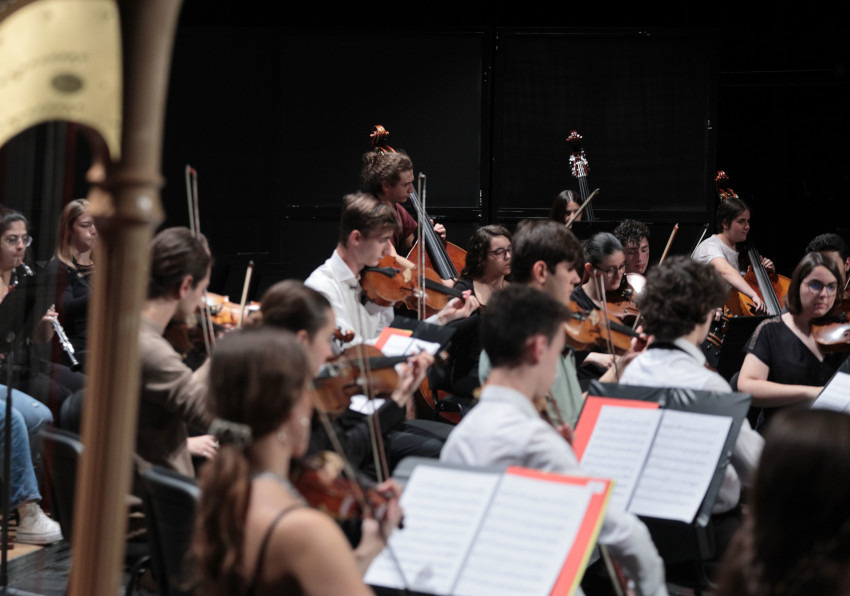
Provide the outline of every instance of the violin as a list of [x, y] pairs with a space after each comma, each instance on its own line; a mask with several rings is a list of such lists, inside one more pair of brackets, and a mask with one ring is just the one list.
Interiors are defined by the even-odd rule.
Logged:
[[398, 386], [398, 375], [394, 368], [395, 364], [407, 361], [408, 356], [386, 357], [377, 347], [361, 344], [346, 349], [340, 356], [325, 364], [320, 373], [313, 381], [318, 399], [317, 406], [326, 412], [339, 412], [348, 408], [353, 395], [363, 394], [384, 395], [391, 393]]
[[418, 301], [424, 297], [426, 316], [436, 314], [446, 306], [451, 297], [463, 298], [463, 293], [453, 288], [443, 285], [441, 276], [432, 269], [426, 268], [424, 272], [424, 287], [420, 287], [418, 268], [401, 268], [396, 265], [393, 256], [384, 256], [377, 267], [365, 267], [361, 273], [361, 285], [369, 300], [381, 306], [391, 306], [404, 305], [413, 310], [418, 310]]
[[372, 487], [363, 487], [360, 482], [354, 482], [339, 475], [343, 468], [343, 463], [337, 454], [332, 452], [324, 452], [316, 456], [294, 460], [290, 469], [290, 480], [309, 505], [324, 512], [336, 520], [341, 521], [369, 516], [379, 521], [383, 520], [387, 512], [387, 505], [394, 495], [391, 491], [382, 492]]
[[260, 306], [259, 302], [253, 301], [247, 303], [243, 313], [240, 304], [229, 301], [229, 297], [210, 292], [206, 292], [206, 302], [209, 309], [212, 322], [226, 329], [232, 329], [241, 326], [245, 321], [249, 320], [260, 311]]
[[606, 299], [609, 316], [617, 320], [624, 325], [633, 325], [637, 320], [640, 314], [637, 302], [637, 299], [643, 291], [646, 283], [646, 278], [642, 275], [638, 273], [628, 273], [623, 276], [619, 289], [606, 292]]
[[834, 306], [833, 311], [812, 324], [812, 334], [821, 351], [826, 353], [839, 352], [850, 350], [850, 315], [850, 299], [844, 298]]
[[[434, 230], [431, 224], [431, 219], [424, 207], [424, 194], [421, 202], [418, 195], [414, 190], [409, 196], [409, 200], [417, 215], [417, 220], [420, 224], [425, 246], [425, 255], [421, 255], [422, 248], [419, 243], [413, 246], [406, 259], [414, 263], [419, 263], [421, 257], [425, 256], [425, 266], [434, 270], [439, 276], [441, 280], [456, 280], [459, 276], [459, 272], [464, 268], [467, 252], [453, 243], [443, 241]], [[374, 149], [380, 153], [395, 152], [395, 150], [386, 143], [389, 133], [381, 124], [373, 126], [370, 136], [371, 143]]]
[[582, 310], [574, 300], [567, 305], [570, 312], [570, 319], [563, 324], [566, 335], [567, 344], [578, 351], [586, 351], [595, 346], [608, 348], [609, 330], [615, 354], [623, 354], [631, 348], [631, 339], [640, 335], [630, 327], [610, 319], [606, 320], [602, 312], [596, 309], [589, 312]]

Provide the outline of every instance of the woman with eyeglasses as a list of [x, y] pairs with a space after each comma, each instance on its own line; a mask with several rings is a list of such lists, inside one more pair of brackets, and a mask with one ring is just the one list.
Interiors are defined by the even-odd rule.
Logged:
[[[19, 377], [16, 387], [47, 405], [57, 420], [62, 402], [74, 392], [82, 390], [85, 377], [80, 373], [73, 372], [66, 366], [43, 361], [39, 354], [39, 345], [43, 345], [53, 337], [52, 319], [57, 313], [51, 308], [44, 315], [23, 348], [15, 352], [15, 370]], [[19, 212], [6, 208], [0, 208], [0, 303], [26, 277], [33, 275], [32, 271], [24, 262], [27, 250], [32, 244], [33, 237], [29, 235], [27, 219]], [[23, 313], [4, 314], [4, 320], [8, 317], [22, 319]], [[4, 369], [3, 361], [0, 361], [0, 370]]]
[[842, 361], [844, 354], [823, 354], [812, 335], [812, 321], [828, 314], [834, 305], [841, 275], [834, 260], [819, 253], [810, 253], [803, 258], [793, 272], [786, 300], [787, 312], [761, 322], [745, 347], [747, 353], [736, 384], [739, 391], [752, 394], [754, 406], [763, 408], [757, 428], [761, 429], [778, 408], [811, 404]]
[[[622, 244], [613, 234], [606, 232], [599, 232], [585, 242], [584, 282], [573, 290], [571, 299], [584, 311], [601, 310], [606, 299], [606, 293], [616, 291], [621, 287], [627, 266], [626, 258]], [[603, 350], [594, 349], [588, 352], [576, 352], [576, 359], [579, 364], [578, 375], [583, 391], [592, 379], [597, 379], [614, 365], [614, 357]]]
[[450, 378], [441, 388], [447, 390], [456, 395], [471, 397], [480, 384], [478, 376], [478, 366], [481, 349], [478, 337], [478, 329], [481, 315], [486, 309], [486, 304], [494, 294], [508, 285], [508, 278], [511, 272], [512, 248], [512, 236], [506, 227], [499, 225], [488, 225], [477, 228], [469, 242], [465, 265], [455, 286], [459, 291], [470, 290], [482, 306], [469, 317], [448, 324], [456, 330], [449, 350]]
[[94, 270], [93, 254], [97, 238], [97, 232], [93, 217], [88, 211], [88, 201], [84, 199], [76, 199], [67, 204], [61, 214], [57, 231], [57, 240], [54, 258], [46, 265], [46, 272], [55, 277], [57, 292], [56, 308], [59, 320], [63, 327], [73, 348], [76, 358], [82, 366], [85, 360], [87, 317], [91, 277]]

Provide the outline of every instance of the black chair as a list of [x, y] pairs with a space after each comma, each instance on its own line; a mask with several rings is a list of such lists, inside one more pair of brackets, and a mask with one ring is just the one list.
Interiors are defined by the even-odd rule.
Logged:
[[45, 428], [40, 434], [43, 442], [44, 466], [49, 481], [52, 510], [60, 525], [65, 540], [71, 543], [73, 526], [74, 501], [78, 463], [82, 455], [83, 446], [76, 434], [55, 428]]
[[151, 560], [154, 576], [162, 596], [190, 596], [192, 592], [188, 582], [189, 576], [185, 561], [192, 535], [196, 503], [200, 496], [200, 492], [194, 479], [164, 468], [156, 466], [142, 473], [142, 480], [145, 490], [143, 501], [145, 509], [151, 548]]
[[[77, 472], [79, 462], [83, 452], [83, 446], [78, 435], [72, 432], [50, 427], [42, 430], [40, 434], [43, 444], [44, 466], [50, 485], [50, 493], [53, 511], [59, 522], [65, 540], [71, 543], [73, 532], [73, 519]], [[133, 592], [137, 579], [147, 567], [149, 560], [149, 548], [147, 542], [128, 540], [125, 552], [125, 564], [130, 567], [129, 578], [125, 592], [128, 596]], [[128, 504], [131, 510], [137, 507], [138, 497], [128, 496]]]

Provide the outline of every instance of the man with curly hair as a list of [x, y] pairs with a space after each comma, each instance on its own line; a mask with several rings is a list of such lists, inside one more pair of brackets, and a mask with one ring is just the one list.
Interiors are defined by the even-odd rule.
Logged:
[[[620, 380], [620, 384], [659, 387], [676, 387], [719, 392], [731, 392], [731, 387], [719, 374], [705, 367], [705, 357], [699, 347], [707, 336], [717, 307], [722, 305], [727, 295], [726, 284], [711, 265], [694, 261], [686, 257], [676, 256], [668, 259], [649, 273], [644, 291], [639, 300], [644, 329], [654, 340], [644, 352], [636, 357], [625, 370]], [[760, 456], [764, 441], [745, 419], [737, 440], [736, 445], [714, 508], [714, 514], [730, 511], [736, 507], [740, 498], [741, 483], [748, 483]]]
[[626, 260], [626, 273], [638, 273], [642, 275], [646, 273], [649, 264], [650, 250], [649, 242], [650, 232], [646, 224], [632, 219], [623, 220], [612, 232], [622, 244]]

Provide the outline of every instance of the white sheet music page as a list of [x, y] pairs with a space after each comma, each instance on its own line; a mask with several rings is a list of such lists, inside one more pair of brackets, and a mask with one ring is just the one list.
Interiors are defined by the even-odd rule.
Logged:
[[665, 519], [679, 520], [688, 523], [692, 522], [705, 496], [733, 421], [732, 417], [701, 414], [664, 409], [664, 415], [657, 432], [655, 440], [628, 509], [633, 514]]
[[595, 426], [580, 463], [583, 470], [591, 477], [610, 478], [615, 480], [610, 507], [621, 510], [626, 510], [640, 473], [650, 449], [662, 416], [662, 410], [609, 406], [602, 406]]
[[[416, 467], [402, 495], [401, 502], [404, 512], [404, 529], [397, 529], [390, 538], [390, 546], [375, 559], [364, 578], [367, 584], [409, 589], [435, 594], [449, 594], [472, 542], [475, 537], [495, 489], [502, 478], [501, 474], [464, 471], [432, 466], [421, 465]], [[388, 552], [390, 547], [400, 563], [404, 574], [404, 582], [399, 576], [396, 565]]]
[[508, 474], [503, 479], [470, 554], [464, 565], [457, 585], [451, 592], [458, 596], [475, 596], [483, 594], [490, 596], [549, 595], [577, 535], [594, 490], [600, 487], [602, 483], [591, 483], [586, 486], [549, 482]]
[[812, 408], [816, 408], [827, 409], [846, 412], [850, 411], [850, 374], [838, 371], [833, 378], [823, 390], [812, 405]]

